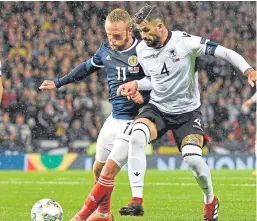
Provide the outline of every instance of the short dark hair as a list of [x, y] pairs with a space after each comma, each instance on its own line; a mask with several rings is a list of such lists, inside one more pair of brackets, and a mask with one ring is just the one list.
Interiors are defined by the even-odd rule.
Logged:
[[144, 21], [148, 21], [149, 22], [153, 20], [159, 19], [160, 20], [164, 23], [164, 18], [161, 12], [157, 7], [156, 5], [146, 5], [142, 8], [135, 14], [134, 19], [135, 23], [138, 24], [139, 24]]

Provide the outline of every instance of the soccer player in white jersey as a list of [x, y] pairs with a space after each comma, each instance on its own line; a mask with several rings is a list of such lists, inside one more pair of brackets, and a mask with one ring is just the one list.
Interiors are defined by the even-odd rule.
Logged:
[[[146, 157], [144, 151], [144, 146], [148, 143], [160, 137], [168, 130], [172, 130], [179, 149], [182, 153], [183, 159], [191, 169], [196, 180], [202, 190], [204, 197], [204, 221], [217, 221], [219, 202], [213, 191], [210, 169], [204, 161], [202, 157], [202, 148], [207, 140], [201, 123], [200, 102], [200, 94], [198, 88], [198, 77], [195, 67], [196, 57], [201, 56], [210, 55], [227, 60], [241, 71], [248, 79], [249, 83], [253, 86], [256, 79], [256, 71], [246, 62], [244, 58], [234, 51], [223, 47], [205, 38], [195, 36], [179, 31], [170, 31], [166, 28], [163, 16], [156, 6], [145, 5], [135, 16], [135, 21], [140, 32], [143, 40], [137, 47], [137, 53], [139, 62], [143, 68], [146, 75], [142, 80], [129, 82], [119, 87], [116, 93], [129, 96], [133, 99], [134, 94], [138, 89], [143, 90], [151, 85], [153, 88], [151, 94], [149, 103], [141, 109], [134, 123], [130, 139], [128, 165], [130, 182], [133, 189], [143, 188], [146, 165]], [[120, 209], [126, 211], [130, 209], [131, 205]]]

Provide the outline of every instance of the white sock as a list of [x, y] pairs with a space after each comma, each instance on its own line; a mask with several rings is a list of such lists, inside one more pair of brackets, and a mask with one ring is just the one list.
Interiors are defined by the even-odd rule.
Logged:
[[212, 202], [214, 198], [213, 188], [212, 183], [210, 170], [208, 166], [204, 161], [202, 157], [202, 150], [200, 147], [193, 145], [187, 145], [182, 148], [182, 153], [184, 160], [189, 166], [193, 173], [195, 178], [203, 192], [204, 196], [204, 204], [208, 204]]
[[128, 173], [131, 187], [132, 191], [132, 197], [135, 197], [142, 198], [143, 196], [144, 179], [146, 168], [146, 159], [145, 150], [144, 148], [149, 141], [150, 139], [150, 132], [148, 127], [143, 123], [136, 123], [133, 127], [132, 133], [129, 142], [128, 166]]

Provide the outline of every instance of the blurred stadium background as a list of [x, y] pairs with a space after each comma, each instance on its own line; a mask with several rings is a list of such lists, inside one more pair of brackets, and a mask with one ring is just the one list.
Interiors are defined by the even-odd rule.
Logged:
[[[104, 23], [106, 15], [112, 10], [117, 7], [125, 9], [132, 15], [146, 2], [121, 2], [0, 2], [0, 57], [4, 91], [2, 104], [0, 108], [0, 169], [7, 170], [65, 170], [70, 168], [91, 170], [96, 139], [104, 121], [112, 111], [108, 100], [108, 89], [105, 73], [100, 71], [93, 74], [84, 81], [68, 85], [58, 90], [49, 92], [38, 92], [38, 87], [44, 80], [64, 76], [77, 65], [91, 57], [105, 39]], [[256, 89], [249, 86], [247, 78], [225, 61], [210, 57], [198, 59], [199, 85], [201, 91], [203, 122], [211, 140], [204, 149], [209, 166], [213, 169], [246, 169], [245, 175], [255, 168], [256, 106], [254, 105], [249, 112], [242, 112], [241, 107], [242, 103], [252, 96]], [[155, 2], [164, 14], [170, 30], [182, 30], [194, 35], [206, 37], [218, 42], [222, 45], [238, 52], [256, 69], [256, 2], [214, 2]], [[186, 169], [177, 150], [172, 133], [168, 133], [159, 141], [147, 147], [148, 161], [148, 168], [163, 169]], [[11, 182], [15, 180], [30, 180], [29, 176], [19, 174], [8, 176], [4, 173], [0, 173], [0, 187], [6, 187], [7, 194], [1, 199], [7, 199], [17, 184]], [[28, 220], [28, 218], [20, 219], [6, 219], [6, 213], [0, 213], [0, 220]], [[248, 219], [236, 219], [229, 217], [222, 220], [253, 220], [252, 216]], [[251, 192], [247, 197], [253, 197], [254, 189], [250, 187]], [[35, 202], [27, 202], [26, 206], [31, 205]], [[251, 181], [254, 186], [251, 176], [246, 179]], [[18, 186], [20, 197], [22, 188]], [[174, 220], [185, 220], [179, 218], [175, 216]], [[78, 176], [83, 176], [82, 171]], [[11, 184], [8, 190], [7, 185]], [[43, 192], [40, 196], [44, 197]]]

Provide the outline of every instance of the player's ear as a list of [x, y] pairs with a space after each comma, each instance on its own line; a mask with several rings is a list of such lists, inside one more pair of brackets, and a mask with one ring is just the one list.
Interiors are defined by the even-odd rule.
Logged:
[[132, 26], [128, 28], [128, 30], [132, 35], [133, 31], [133, 27]]
[[159, 28], [157, 29], [161, 31], [162, 29], [163, 31], [164, 25], [162, 22], [158, 22], [156, 25], [157, 28]]

